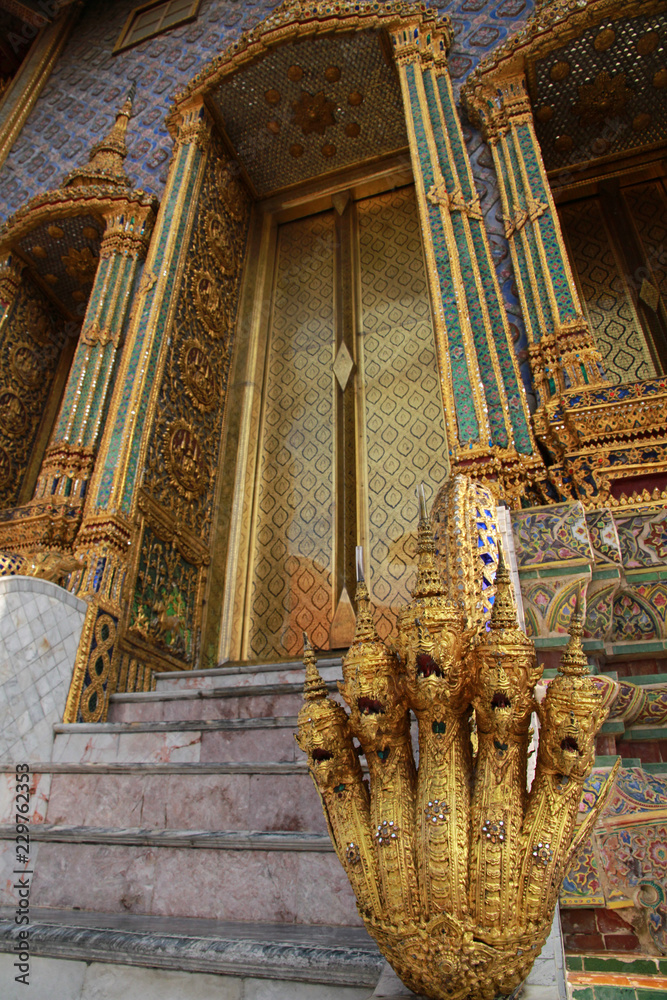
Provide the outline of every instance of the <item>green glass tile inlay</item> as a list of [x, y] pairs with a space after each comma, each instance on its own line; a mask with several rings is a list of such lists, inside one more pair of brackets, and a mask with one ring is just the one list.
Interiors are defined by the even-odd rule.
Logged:
[[[429, 203], [428, 210], [435, 260], [438, 272], [445, 323], [448, 339], [450, 366], [452, 374], [454, 401], [459, 440], [461, 444], [473, 443], [479, 439], [479, 427], [473, 404], [470, 379], [466, 358], [448, 252], [439, 208]], [[415, 80], [415, 66], [409, 65], [405, 67], [419, 158], [425, 190], [428, 191], [434, 182], [427, 141]]]

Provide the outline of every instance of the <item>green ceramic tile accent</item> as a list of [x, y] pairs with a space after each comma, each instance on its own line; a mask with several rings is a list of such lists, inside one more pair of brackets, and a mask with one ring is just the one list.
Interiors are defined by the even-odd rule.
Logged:
[[[667, 775], [667, 762], [653, 762], [649, 763], [642, 763], [641, 765], [644, 770], [651, 774], [660, 775]], [[666, 961], [664, 970], [667, 975], [667, 963]]]
[[665, 996], [665, 991], [662, 989], [647, 989], [637, 988], [635, 991], [636, 1000], [659, 1000]]
[[539, 578], [539, 575], [537, 569], [525, 570], [519, 569], [520, 580], [529, 579], [535, 579]]
[[584, 971], [591, 972], [601, 972], [630, 974], [653, 975], [657, 973], [656, 961], [648, 959], [638, 959], [626, 961], [616, 958], [600, 956], [583, 956]]
[[[567, 634], [547, 637], [536, 637], [532, 640], [537, 648], [565, 648], [569, 638]], [[586, 652], [602, 651], [604, 648], [604, 644], [602, 640], [594, 639], [587, 639], [582, 642], [583, 647]]]
[[631, 728], [626, 731], [626, 739], [635, 741], [659, 739], [660, 740], [667, 739], [667, 727], [661, 726], [662, 727], [638, 728]]
[[629, 583], [652, 582], [667, 580], [667, 567], [650, 570], [642, 570], [636, 571], [630, 570], [626, 570], [626, 577]]
[[627, 657], [628, 655], [657, 653], [667, 650], [667, 643], [663, 639], [658, 641], [650, 641], [633, 643], [633, 642], [614, 644], [611, 647], [611, 652], [614, 657]]
[[567, 956], [566, 963], [568, 970], [575, 971], [583, 971], [583, 958], [580, 956]]
[[660, 973], [667, 976], [667, 959], [660, 959], [658, 962]]
[[575, 1000], [595, 1000], [594, 995], [593, 989], [589, 987], [573, 987], [572, 992]]
[[538, 578], [543, 578], [564, 577], [581, 574], [582, 572], [590, 569], [590, 563], [586, 560], [572, 560], [565, 563], [561, 563], [555, 566], [540, 568], [538, 571]]
[[620, 720], [609, 720], [603, 724], [600, 732], [607, 735], [611, 734], [622, 735], [625, 731], [624, 723]]
[[661, 673], [657, 674], [651, 674], [621, 678], [621, 679], [640, 686], [663, 684], [667, 684], [667, 673]]
[[619, 758], [618, 755], [601, 755], [595, 757], [594, 766], [599, 768], [606, 767], [612, 767]]
[[608, 568], [606, 569], [593, 569], [592, 574], [592, 581], [595, 581], [609, 579], [620, 579], [620, 569], [616, 568]]
[[[634, 988], [630, 987], [625, 987], [596, 985], [594, 988], [594, 994], [595, 1000], [636, 1000], [636, 996]], [[655, 995], [651, 1000], [656, 1000]]]
[[642, 763], [641, 758], [622, 758], [622, 766], [626, 768], [631, 768], [642, 767]]

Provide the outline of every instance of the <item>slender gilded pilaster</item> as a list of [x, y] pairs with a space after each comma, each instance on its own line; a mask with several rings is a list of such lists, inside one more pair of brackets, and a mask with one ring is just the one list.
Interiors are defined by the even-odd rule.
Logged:
[[103, 443], [104, 461], [94, 475], [90, 511], [129, 514], [134, 496], [143, 435], [154, 401], [152, 389], [159, 383], [158, 371], [164, 363], [164, 337], [182, 271], [187, 243], [185, 236], [191, 226], [203, 175], [211, 125], [202, 103], [185, 115], [138, 293], [138, 302], [130, 329]]
[[11, 254], [0, 262], [0, 325], [4, 322], [15, 300], [20, 287], [24, 263]]
[[505, 226], [529, 342], [529, 354], [538, 401], [542, 405], [551, 397], [563, 391], [606, 381], [600, 355], [583, 314], [534, 126], [532, 113], [523, 75], [501, 81], [492, 87], [480, 85], [466, 92], [464, 99], [472, 120], [479, 124], [491, 148], [498, 177]]
[[403, 26], [392, 34], [401, 83], [435, 314], [439, 362], [450, 440], [455, 442], [454, 462], [475, 467], [480, 475], [503, 481], [508, 475], [515, 479], [540, 464], [532, 437], [526, 400], [512, 346], [507, 316], [495, 272], [479, 200], [465, 146], [446, 62], [451, 36], [447, 23], [415, 19], [414, 26]]
[[51, 441], [43, 462], [35, 492], [35, 499], [63, 496], [73, 502], [84, 498], [107, 411], [118, 355], [120, 351], [137, 275], [146, 250], [154, 215], [151, 206], [133, 204], [129, 201], [117, 203], [106, 218], [106, 228], [100, 250], [100, 259], [67, 385]]

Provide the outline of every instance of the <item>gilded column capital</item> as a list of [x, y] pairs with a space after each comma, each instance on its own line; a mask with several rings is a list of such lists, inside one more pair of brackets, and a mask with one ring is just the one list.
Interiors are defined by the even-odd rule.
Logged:
[[203, 154], [207, 151], [211, 137], [213, 125], [212, 119], [203, 102], [203, 98], [199, 95], [189, 103], [179, 109], [180, 119], [175, 140], [177, 145], [183, 146], [194, 144]]
[[118, 255], [135, 258], [142, 260], [146, 255], [155, 219], [155, 209], [153, 205], [139, 204], [129, 199], [114, 204], [103, 216], [106, 225], [100, 248], [100, 258], [106, 258]]
[[23, 262], [14, 255], [9, 255], [0, 261], [0, 308], [8, 309], [11, 305], [15, 298], [21, 283], [23, 270], [25, 266]]
[[448, 16], [438, 20], [434, 17], [426, 17], [422, 15], [410, 21], [404, 20], [390, 32], [394, 49], [394, 57], [397, 65], [405, 65], [409, 63], [420, 63], [424, 66], [434, 66], [437, 71], [447, 71], [447, 57], [453, 38], [453, 31]]

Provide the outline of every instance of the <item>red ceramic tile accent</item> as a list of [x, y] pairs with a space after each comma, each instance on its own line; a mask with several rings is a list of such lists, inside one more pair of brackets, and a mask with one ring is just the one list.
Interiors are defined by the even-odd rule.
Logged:
[[565, 947], [567, 951], [579, 952], [594, 951], [601, 951], [605, 950], [604, 940], [601, 934], [597, 933], [575, 933], [575, 934], [565, 934]]
[[632, 932], [632, 925], [621, 917], [618, 911], [601, 909], [595, 912], [597, 919], [597, 926], [600, 932], [604, 934], [610, 934], [618, 932]]
[[581, 910], [571, 909], [563, 909], [561, 912], [561, 920], [564, 934], [589, 933], [595, 933], [598, 929], [596, 922], [596, 911], [592, 909], [582, 909]]
[[634, 951], [640, 949], [640, 943], [638, 938], [633, 933], [623, 934], [604, 935], [604, 945], [606, 950], [611, 951]]

